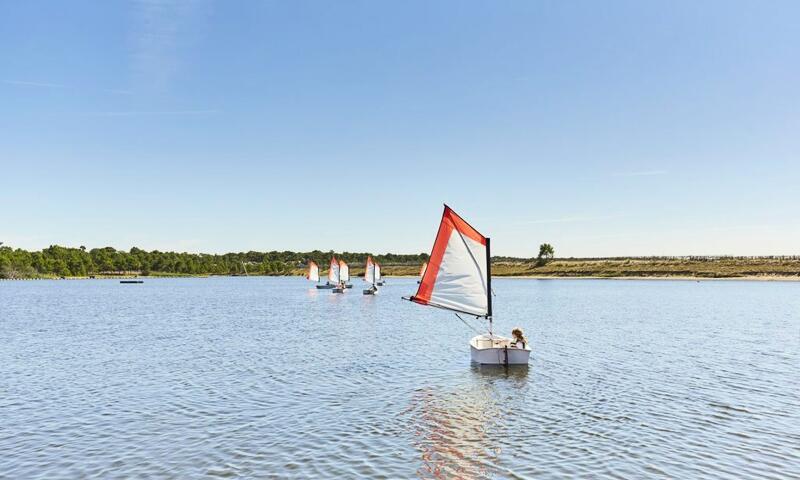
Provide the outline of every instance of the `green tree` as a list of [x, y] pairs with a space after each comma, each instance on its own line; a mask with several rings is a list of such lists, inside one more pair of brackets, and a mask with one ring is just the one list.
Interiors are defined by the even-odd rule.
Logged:
[[252, 251], [221, 254], [199, 254], [171, 252], [147, 251], [134, 247], [127, 251], [118, 251], [111, 247], [88, 249], [82, 245], [76, 248], [53, 245], [40, 251], [30, 252], [0, 244], [0, 275], [7, 278], [25, 278], [40, 275], [75, 275], [82, 276], [99, 272], [140, 271], [144, 274], [171, 273], [198, 274], [218, 274], [243, 273], [245, 264], [250, 274], [287, 275], [304, 268], [310, 258], [325, 269], [332, 254], [358, 269], [370, 254], [380, 263], [388, 265], [417, 265], [428, 258], [427, 254], [401, 255], [388, 253], [380, 255], [368, 252], [339, 252], [315, 250], [310, 252], [277, 251], [261, 252]]
[[104, 272], [116, 270], [113, 262], [115, 250], [111, 247], [106, 247], [104, 248], [98, 248], [90, 250], [90, 253], [92, 260], [98, 271]]
[[540, 245], [539, 253], [537, 259], [537, 265], [544, 265], [548, 262], [553, 259], [555, 252], [553, 246], [547, 243], [545, 243]]

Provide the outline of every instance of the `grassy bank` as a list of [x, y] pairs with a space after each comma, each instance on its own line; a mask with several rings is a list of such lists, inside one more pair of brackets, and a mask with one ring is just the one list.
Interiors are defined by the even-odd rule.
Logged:
[[533, 262], [498, 261], [493, 264], [493, 275], [500, 276], [582, 277], [600, 277], [604, 278], [625, 277], [671, 277], [716, 278], [783, 277], [800, 277], [800, 258], [769, 258], [765, 257], [739, 258], [724, 257], [720, 258], [702, 257], [688, 258], [662, 258], [644, 259], [630, 258], [608, 259], [559, 259], [540, 266]]
[[[645, 258], [583, 259], [559, 259], [549, 262], [545, 265], [538, 265], [535, 261], [501, 260], [494, 259], [492, 270], [493, 276], [510, 277], [533, 277], [576, 278], [586, 277], [613, 278], [632, 277], [651, 278], [750, 278], [755, 277], [774, 278], [795, 277], [800, 279], [800, 258], [755, 257], [749, 258], [717, 257], [689, 257], [687, 258]], [[383, 265], [384, 273], [388, 276], [417, 276], [420, 268], [415, 265]]]
[[[653, 258], [574, 259], [559, 259], [549, 262], [545, 265], [539, 265], [534, 261], [493, 259], [492, 276], [505, 277], [600, 278], [759, 278], [769, 279], [774, 278], [800, 279], [800, 258], [784, 257], [723, 257], [717, 258], [707, 257], [667, 258]], [[383, 264], [382, 268], [385, 276], [419, 276], [419, 265], [399, 265]], [[354, 277], [363, 275], [363, 270], [354, 267], [351, 271]], [[304, 275], [303, 270], [295, 270], [293, 274]]]

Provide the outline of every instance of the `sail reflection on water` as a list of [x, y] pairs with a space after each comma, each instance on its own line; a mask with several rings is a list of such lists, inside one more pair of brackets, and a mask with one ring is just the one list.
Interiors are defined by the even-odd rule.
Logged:
[[[513, 414], [517, 401], [523, 400], [528, 369], [485, 368], [476, 365], [467, 373], [462, 385], [448, 390], [431, 387], [417, 390], [413, 393], [409, 406], [403, 413], [409, 423], [413, 440], [413, 447], [420, 452], [421, 464], [416, 472], [420, 478], [483, 478], [512, 475], [502, 464], [504, 450], [508, 444], [504, 437], [514, 422]], [[509, 383], [520, 388], [520, 398], [510, 400], [506, 394], [499, 398], [499, 392], [508, 391]], [[502, 388], [496, 388], [496, 383], [503, 383]]]

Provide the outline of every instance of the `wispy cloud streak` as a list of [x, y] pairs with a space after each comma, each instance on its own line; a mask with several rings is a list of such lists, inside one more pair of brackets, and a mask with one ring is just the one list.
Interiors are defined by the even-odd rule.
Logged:
[[589, 222], [607, 220], [622, 218], [625, 216], [620, 214], [616, 214], [614, 215], [590, 216], [586, 215], [568, 216], [558, 218], [526, 220], [515, 222], [515, 225], [551, 224], [566, 223], [570, 223]]
[[[53, 89], [59, 89], [72, 88], [68, 85], [56, 83], [31, 81], [15, 80], [0, 80], [0, 83], [17, 86]], [[134, 93], [130, 90], [116, 89], [103, 89], [98, 91], [100, 91], [111, 94], [118, 95], [131, 95]]]
[[180, 49], [192, 44], [197, 37], [206, 14], [209, 10], [207, 0], [136, 0], [135, 5], [135, 15], [132, 33], [132, 59], [134, 71], [141, 79], [152, 86], [164, 87], [178, 71]]
[[196, 115], [209, 115], [218, 113], [218, 110], [172, 110], [170, 111], [118, 111], [96, 112], [88, 112], [84, 114], [88, 116], [113, 117], [149, 116], [176, 116], [187, 115], [191, 116]]
[[649, 171], [623, 172], [619, 172], [611, 174], [612, 177], [632, 177], [653, 176], [664, 175], [668, 173], [667, 171], [663, 170], [651, 170]]
[[2, 83], [12, 85], [33, 87], [44, 88], [65, 88], [68, 86], [60, 84], [41, 82], [28, 81], [14, 80], [2, 80]]

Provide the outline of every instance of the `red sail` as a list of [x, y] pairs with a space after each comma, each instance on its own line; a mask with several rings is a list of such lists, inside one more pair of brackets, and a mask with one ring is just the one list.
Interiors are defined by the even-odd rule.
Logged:
[[480, 316], [491, 316], [489, 293], [489, 258], [488, 240], [451, 209], [445, 206], [441, 222], [429, 261], [421, 280], [417, 293], [410, 299], [417, 303], [424, 304]]

